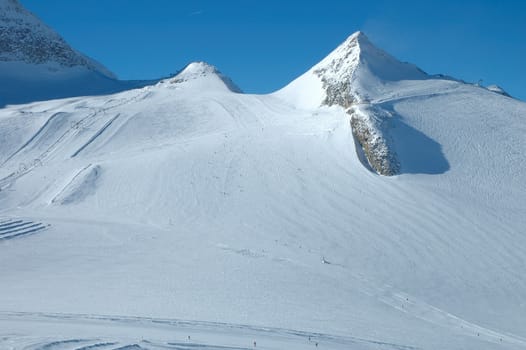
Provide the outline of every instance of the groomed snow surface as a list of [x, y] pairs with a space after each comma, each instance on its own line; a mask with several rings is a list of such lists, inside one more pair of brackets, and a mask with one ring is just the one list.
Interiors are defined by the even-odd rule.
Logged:
[[[371, 170], [352, 133], [348, 111], [339, 105], [325, 106], [324, 76], [312, 70], [283, 90], [271, 95], [245, 95], [215, 69], [201, 62], [189, 66], [177, 76], [143, 88], [105, 96], [72, 98], [8, 107], [0, 110], [0, 223], [41, 223], [43, 230], [0, 242], [0, 349], [492, 349], [526, 349], [526, 267], [525, 104], [479, 87], [429, 75], [394, 60], [357, 35], [357, 47], [346, 42], [327, 62], [333, 67], [355, 57], [354, 66], [330, 72], [337, 83], [339, 71], [348, 75], [354, 107], [381, 119], [381, 131], [401, 163], [398, 176], [380, 176]], [[407, 74], [392, 75], [402, 64]]]

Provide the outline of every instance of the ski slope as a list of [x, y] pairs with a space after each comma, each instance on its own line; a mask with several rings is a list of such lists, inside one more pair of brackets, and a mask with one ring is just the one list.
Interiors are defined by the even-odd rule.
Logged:
[[[290, 349], [320, 348], [329, 349], [526, 349], [526, 249], [525, 124], [526, 107], [524, 103], [480, 87], [437, 76], [430, 76], [411, 65], [400, 63], [356, 33], [319, 64], [279, 92], [267, 95], [246, 95], [216, 69], [202, 62], [191, 64], [176, 76], [154, 85], [104, 96], [70, 98], [8, 107], [0, 110], [0, 221], [41, 223], [46, 230], [0, 242], [0, 346], [9, 349], [245, 349], [249, 348]], [[357, 113], [400, 163], [397, 175], [379, 176], [370, 165], [349, 123]]]

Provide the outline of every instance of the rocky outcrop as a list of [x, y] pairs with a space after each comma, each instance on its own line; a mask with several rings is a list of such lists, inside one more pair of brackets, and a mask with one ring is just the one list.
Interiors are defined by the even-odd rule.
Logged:
[[495, 93], [508, 97], [513, 97], [507, 93], [503, 88], [497, 85], [491, 85], [486, 87], [486, 89]]
[[380, 108], [368, 104], [359, 95], [354, 84], [356, 77], [356, 72], [360, 65], [361, 53], [361, 44], [371, 45], [363, 33], [357, 33], [351, 37], [335, 51], [335, 53], [320, 63], [314, 72], [322, 82], [326, 94], [322, 104], [328, 106], [337, 105], [345, 108], [350, 117], [350, 124], [357, 143], [362, 149], [370, 168], [379, 174], [387, 176], [399, 174], [400, 165], [388, 136], [389, 121], [392, 116]]
[[392, 116], [379, 108], [361, 105], [352, 107], [346, 110], [351, 117], [350, 124], [352, 128], [353, 136], [362, 148], [364, 153], [371, 168], [379, 174], [386, 176], [392, 176], [398, 174], [400, 170], [400, 164], [397, 156], [387, 132]]

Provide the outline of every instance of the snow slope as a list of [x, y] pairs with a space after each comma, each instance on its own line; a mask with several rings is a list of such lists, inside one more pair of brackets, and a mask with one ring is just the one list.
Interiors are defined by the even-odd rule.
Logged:
[[112, 93], [136, 87], [143, 86], [149, 82], [129, 81], [118, 81], [115, 75], [99, 63], [74, 50], [53, 30], [28, 11], [16, 0], [0, 0], [0, 79], [2, 83], [0, 87], [0, 107], [7, 104], [24, 103], [55, 98]]
[[[291, 349], [317, 348], [334, 349], [526, 349], [526, 248], [525, 124], [526, 107], [524, 103], [463, 82], [426, 75], [413, 66], [399, 62], [375, 47], [358, 32], [318, 65], [282, 90], [270, 95], [243, 95], [216, 69], [204, 63], [191, 64], [177, 76], [143, 88], [106, 96], [63, 99], [0, 109], [0, 222], [37, 222], [47, 229], [0, 242], [0, 347], [19, 349], [112, 349], [126, 346], [130, 349], [248, 348]], [[399, 163], [398, 172], [392, 176], [379, 176], [370, 165], [350, 123], [356, 113], [364, 114], [365, 126], [376, 132]]]

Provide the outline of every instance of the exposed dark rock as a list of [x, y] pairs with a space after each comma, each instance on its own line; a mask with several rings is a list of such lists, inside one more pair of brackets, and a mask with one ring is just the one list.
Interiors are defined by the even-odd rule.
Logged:
[[[374, 127], [374, 122], [366, 119], [369, 117], [357, 114], [352, 108], [347, 112], [350, 114], [351, 118], [350, 122], [354, 136], [362, 148], [370, 166], [379, 174], [386, 176], [392, 176], [398, 174], [400, 169], [400, 165], [395, 152], [390, 146], [389, 148], [388, 140], [381, 129], [385, 129], [386, 125], [381, 125], [378, 127]], [[385, 122], [380, 121], [381, 124], [385, 124]]]
[[365, 108], [360, 114], [353, 107], [356, 103], [363, 103], [354, 90], [352, 84], [356, 70], [360, 62], [359, 41], [362, 36], [358, 35], [342, 45], [343, 54], [341, 59], [329, 61], [325, 66], [314, 71], [322, 81], [326, 94], [323, 104], [328, 106], [337, 105], [346, 109], [351, 118], [350, 123], [353, 134], [361, 147], [370, 167], [379, 174], [389, 176], [398, 174], [400, 167], [396, 154], [389, 144], [387, 133], [389, 114], [378, 108]]

